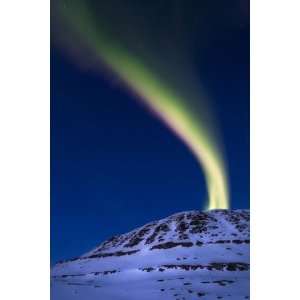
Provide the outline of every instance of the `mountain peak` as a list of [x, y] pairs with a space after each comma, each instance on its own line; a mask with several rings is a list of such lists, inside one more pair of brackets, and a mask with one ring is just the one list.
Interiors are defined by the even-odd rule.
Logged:
[[245, 210], [212, 210], [207, 212], [195, 211], [190, 211], [180, 212], [160, 220], [151, 222], [128, 233], [112, 237], [104, 242], [94, 249], [80, 258], [97, 257], [104, 256], [115, 251], [126, 253], [130, 251], [149, 250], [164, 248], [165, 249], [180, 246], [187, 247], [195, 245], [193, 244], [219, 243], [223, 240], [237, 240], [235, 239], [249, 240], [249, 211]]

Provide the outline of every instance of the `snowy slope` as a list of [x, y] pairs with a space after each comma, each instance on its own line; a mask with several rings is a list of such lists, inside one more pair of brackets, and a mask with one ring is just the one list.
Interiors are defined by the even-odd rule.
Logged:
[[101, 299], [105, 300], [118, 299], [130, 300], [179, 299], [249, 299], [249, 210], [214, 210], [209, 212], [191, 211], [179, 213], [158, 221], [152, 222], [129, 233], [114, 237], [102, 243], [98, 247], [76, 259], [59, 263], [54, 266], [52, 270], [51, 288], [52, 300], [84, 299], [88, 300]]

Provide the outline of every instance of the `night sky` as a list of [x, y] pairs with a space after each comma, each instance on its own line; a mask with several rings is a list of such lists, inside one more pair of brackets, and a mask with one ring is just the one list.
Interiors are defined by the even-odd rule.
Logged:
[[[112, 235], [124, 233], [155, 219], [159, 219], [180, 211], [201, 209], [207, 192], [202, 171], [186, 146], [161, 122], [141, 105], [134, 96], [110, 74], [83, 67], [53, 42], [51, 48], [51, 263], [81, 255]], [[225, 6], [219, 1], [211, 1], [207, 13], [209, 21], [205, 47], [200, 47], [202, 39], [195, 38], [193, 56], [194, 65], [202, 85], [210, 96], [222, 137], [229, 176], [231, 208], [249, 208], [249, 32], [248, 1], [233, 1]], [[234, 27], [226, 26], [229, 20], [235, 20]], [[199, 26], [199, 35], [204, 31]], [[220, 4], [217, 14], [215, 8]]]

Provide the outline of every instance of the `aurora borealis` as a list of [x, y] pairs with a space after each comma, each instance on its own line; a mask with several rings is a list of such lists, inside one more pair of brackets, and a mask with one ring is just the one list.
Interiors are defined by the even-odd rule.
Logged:
[[[117, 76], [130, 90], [136, 94], [138, 100], [142, 102], [183, 141], [193, 154], [203, 171], [207, 186], [208, 196], [207, 209], [224, 209], [229, 208], [229, 193], [227, 173], [221, 148], [217, 136], [213, 134], [211, 129], [217, 126], [207, 123], [193, 106], [191, 99], [185, 98], [186, 92], [181, 90], [183, 85], [177, 86], [155, 69], [143, 55], [136, 55], [135, 51], [131, 50], [130, 43], [125, 43], [110, 32], [109, 28], [104, 27], [98, 19], [96, 14], [89, 5], [89, 1], [75, 0], [71, 2], [56, 4], [60, 17], [60, 23], [65, 26], [70, 34], [61, 44], [75, 53], [77, 48], [84, 48], [93, 58], [96, 69], [98, 64], [103, 64]], [[208, 109], [201, 93], [197, 94], [192, 93], [193, 97], [200, 103], [200, 109], [204, 114]], [[74, 56], [80, 63], [84, 63], [85, 57], [81, 53]]]

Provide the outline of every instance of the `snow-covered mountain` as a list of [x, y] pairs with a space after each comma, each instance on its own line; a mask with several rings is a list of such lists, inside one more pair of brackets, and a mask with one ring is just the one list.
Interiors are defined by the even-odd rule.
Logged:
[[113, 237], [102, 243], [94, 249], [78, 258], [58, 263], [52, 268], [51, 285], [51, 300], [77, 300], [81, 299], [90, 300], [98, 299], [105, 300], [136, 300], [231, 299], [249, 299], [249, 210], [214, 210], [209, 212], [191, 211], [178, 213], [164, 219], [147, 224], [128, 233]]

